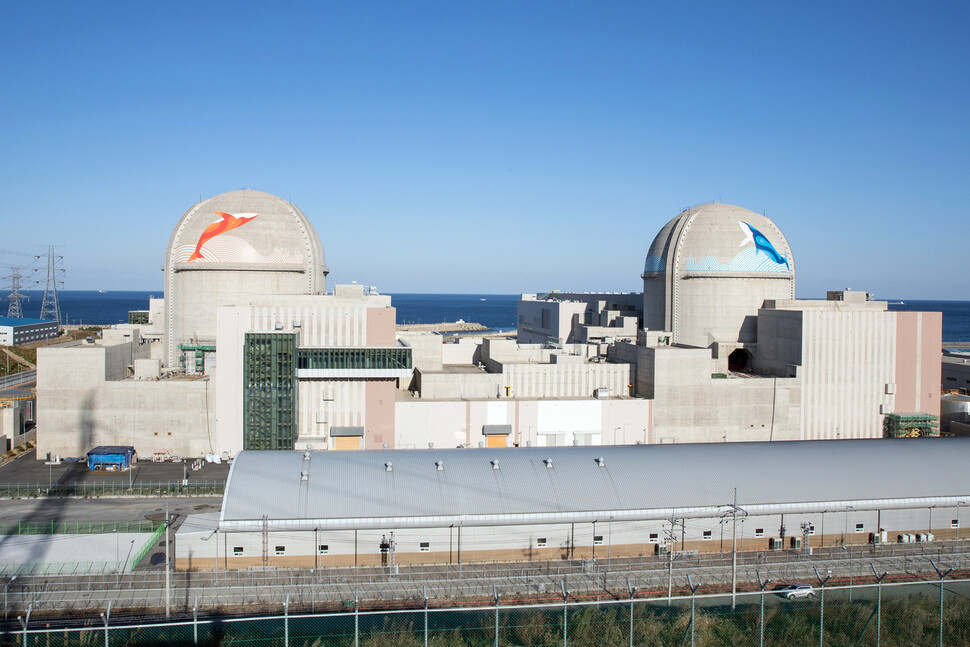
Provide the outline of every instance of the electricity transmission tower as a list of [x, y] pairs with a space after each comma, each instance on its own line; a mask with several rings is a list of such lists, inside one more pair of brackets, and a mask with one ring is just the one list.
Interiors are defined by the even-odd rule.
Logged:
[[25, 275], [20, 271], [22, 267], [11, 266], [11, 274], [2, 278], [5, 280], [10, 280], [10, 293], [8, 296], [9, 304], [7, 313], [7, 317], [12, 318], [23, 318], [23, 314], [21, 305], [21, 301], [25, 300], [29, 300], [29, 296], [22, 294], [20, 291], [23, 287], [21, 282]]
[[[41, 307], [39, 318], [45, 320], [61, 321], [61, 315], [57, 289], [64, 286], [63, 277], [65, 271], [57, 267], [58, 263], [63, 261], [63, 256], [55, 254], [55, 245], [47, 245], [47, 276], [46, 285]], [[43, 255], [37, 255], [37, 259], [43, 258]]]

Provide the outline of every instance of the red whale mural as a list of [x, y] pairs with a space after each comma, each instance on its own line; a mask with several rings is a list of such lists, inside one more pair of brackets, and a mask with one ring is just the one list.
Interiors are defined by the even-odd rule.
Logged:
[[200, 237], [195, 250], [188, 260], [190, 262], [198, 258], [202, 258], [201, 249], [204, 243], [216, 236], [232, 229], [239, 227], [257, 217], [259, 214], [240, 214], [237, 216], [223, 212], [215, 212], [221, 219], [210, 224], [204, 231]]

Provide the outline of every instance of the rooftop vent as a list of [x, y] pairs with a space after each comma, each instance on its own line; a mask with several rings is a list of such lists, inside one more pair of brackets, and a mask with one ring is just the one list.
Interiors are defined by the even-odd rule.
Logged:
[[605, 467], [605, 459], [601, 456], [595, 459], [596, 464], [600, 467]]
[[553, 467], [553, 462], [551, 458], [545, 458], [543, 462], [545, 463], [545, 467], [548, 469], [552, 469]]
[[393, 471], [392, 463], [390, 461], [386, 462], [385, 462], [384, 466], [386, 472], [390, 472]]
[[444, 471], [444, 466], [443, 462], [444, 461], [439, 460], [435, 461], [435, 466], [437, 471]]
[[494, 470], [499, 470], [500, 468], [499, 461], [496, 459], [490, 461], [492, 466], [493, 471]]
[[301, 481], [308, 481], [308, 472], [304, 471], [302, 471], [301, 474]]
[[276, 322], [275, 325], [275, 330], [279, 331], [283, 330], [283, 323], [281, 322]]

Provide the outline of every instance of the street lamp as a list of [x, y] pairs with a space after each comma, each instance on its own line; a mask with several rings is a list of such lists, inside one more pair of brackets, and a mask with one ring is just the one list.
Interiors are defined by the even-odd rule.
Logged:
[[10, 585], [19, 577], [15, 575], [6, 583], [4, 591], [4, 621], [6, 625], [8, 618], [8, 614], [9, 608], [7, 594]]

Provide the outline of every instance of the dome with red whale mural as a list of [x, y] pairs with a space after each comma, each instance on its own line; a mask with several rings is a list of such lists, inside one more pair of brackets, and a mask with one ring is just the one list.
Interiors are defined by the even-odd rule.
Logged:
[[305, 215], [294, 205], [274, 195], [254, 190], [240, 190], [221, 194], [193, 205], [181, 218], [172, 235], [168, 248], [167, 261], [175, 265], [192, 264], [196, 266], [235, 264], [249, 265], [260, 264], [302, 265], [311, 263], [325, 269], [323, 248], [318, 235]]
[[179, 220], [170, 238], [166, 253], [165, 278], [166, 356], [170, 366], [176, 363], [180, 345], [204, 344], [215, 339], [219, 306], [244, 305], [257, 295], [312, 295], [326, 292], [327, 268], [322, 244], [312, 224], [299, 208], [287, 201], [268, 193], [252, 190], [240, 190], [221, 194], [202, 201], [189, 208]]

